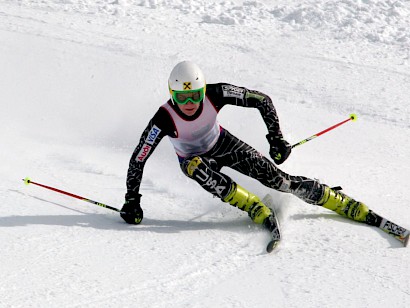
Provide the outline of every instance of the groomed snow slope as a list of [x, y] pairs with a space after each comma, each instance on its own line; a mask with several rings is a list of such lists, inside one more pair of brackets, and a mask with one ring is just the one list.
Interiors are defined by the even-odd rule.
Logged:
[[[296, 149], [280, 168], [288, 173], [316, 178], [330, 185], [342, 185], [346, 193], [366, 203], [371, 209], [405, 227], [410, 227], [408, 176], [410, 172], [410, 5], [408, 1], [324, 1], [179, 1], [175, 0], [115, 1], [70, 0], [16, 1], [0, 0], [0, 205], [0, 307], [387, 307], [408, 307], [410, 300], [410, 251], [393, 238], [377, 229], [345, 219], [327, 210], [305, 204], [295, 197], [278, 193], [229, 169], [223, 171], [260, 196], [271, 192], [281, 210], [284, 240], [276, 254], [264, 253], [268, 235], [242, 212], [213, 198], [180, 172], [176, 157], [168, 140], [164, 139], [146, 165], [141, 192], [145, 218], [140, 226], [127, 226], [115, 212], [32, 185], [27, 187], [20, 180], [24, 177], [120, 208], [124, 199], [126, 174], [130, 156], [151, 116], [168, 99], [167, 80], [170, 70], [179, 61], [189, 59], [201, 66], [209, 83], [222, 81], [263, 91], [272, 97], [281, 120], [281, 128], [289, 142], [295, 143], [355, 113], [360, 118]], [[218, 116], [222, 125], [263, 153], [268, 154], [264, 123], [256, 110], [226, 106]]]

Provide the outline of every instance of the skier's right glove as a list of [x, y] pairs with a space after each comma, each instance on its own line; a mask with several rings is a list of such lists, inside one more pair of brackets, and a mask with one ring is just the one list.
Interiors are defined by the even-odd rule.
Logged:
[[120, 212], [120, 216], [129, 224], [140, 224], [143, 218], [143, 211], [140, 206], [140, 204], [141, 194], [137, 194], [133, 196], [129, 196], [127, 192], [126, 199], [126, 200]]
[[270, 146], [270, 155], [274, 161], [277, 165], [281, 164], [288, 158], [291, 153], [292, 147], [282, 136], [269, 134], [266, 136], [269, 142]]

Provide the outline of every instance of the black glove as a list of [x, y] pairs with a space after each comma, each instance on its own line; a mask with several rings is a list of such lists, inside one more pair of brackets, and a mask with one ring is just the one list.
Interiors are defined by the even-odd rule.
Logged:
[[266, 136], [269, 142], [270, 146], [270, 155], [276, 164], [281, 164], [288, 158], [291, 153], [292, 148], [290, 144], [280, 135], [273, 135], [269, 134]]
[[138, 224], [142, 221], [143, 217], [143, 211], [140, 206], [140, 204], [141, 194], [137, 194], [133, 196], [129, 196], [127, 192], [126, 199], [126, 200], [121, 210], [120, 215], [128, 224]]

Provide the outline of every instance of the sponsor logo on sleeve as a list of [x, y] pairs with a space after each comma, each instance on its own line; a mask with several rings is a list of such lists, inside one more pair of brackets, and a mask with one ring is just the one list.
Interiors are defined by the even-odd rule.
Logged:
[[223, 87], [222, 85], [223, 95], [225, 97], [233, 97], [241, 99], [245, 98], [244, 97], [245, 90], [242, 88], [241, 88], [234, 86], [228, 85], [224, 85]]
[[153, 145], [156, 139], [161, 131], [155, 124], [151, 129], [147, 137], [145, 142], [148, 144]]
[[140, 162], [144, 162], [146, 158], [150, 152], [152, 148], [152, 146], [148, 144], [144, 144], [144, 145], [138, 154], [136, 158], [136, 160]]

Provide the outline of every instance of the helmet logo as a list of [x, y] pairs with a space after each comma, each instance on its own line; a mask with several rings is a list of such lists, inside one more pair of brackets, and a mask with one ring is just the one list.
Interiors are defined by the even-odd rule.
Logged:
[[183, 85], [183, 89], [186, 90], [192, 90], [192, 86], [191, 82], [184, 82]]

